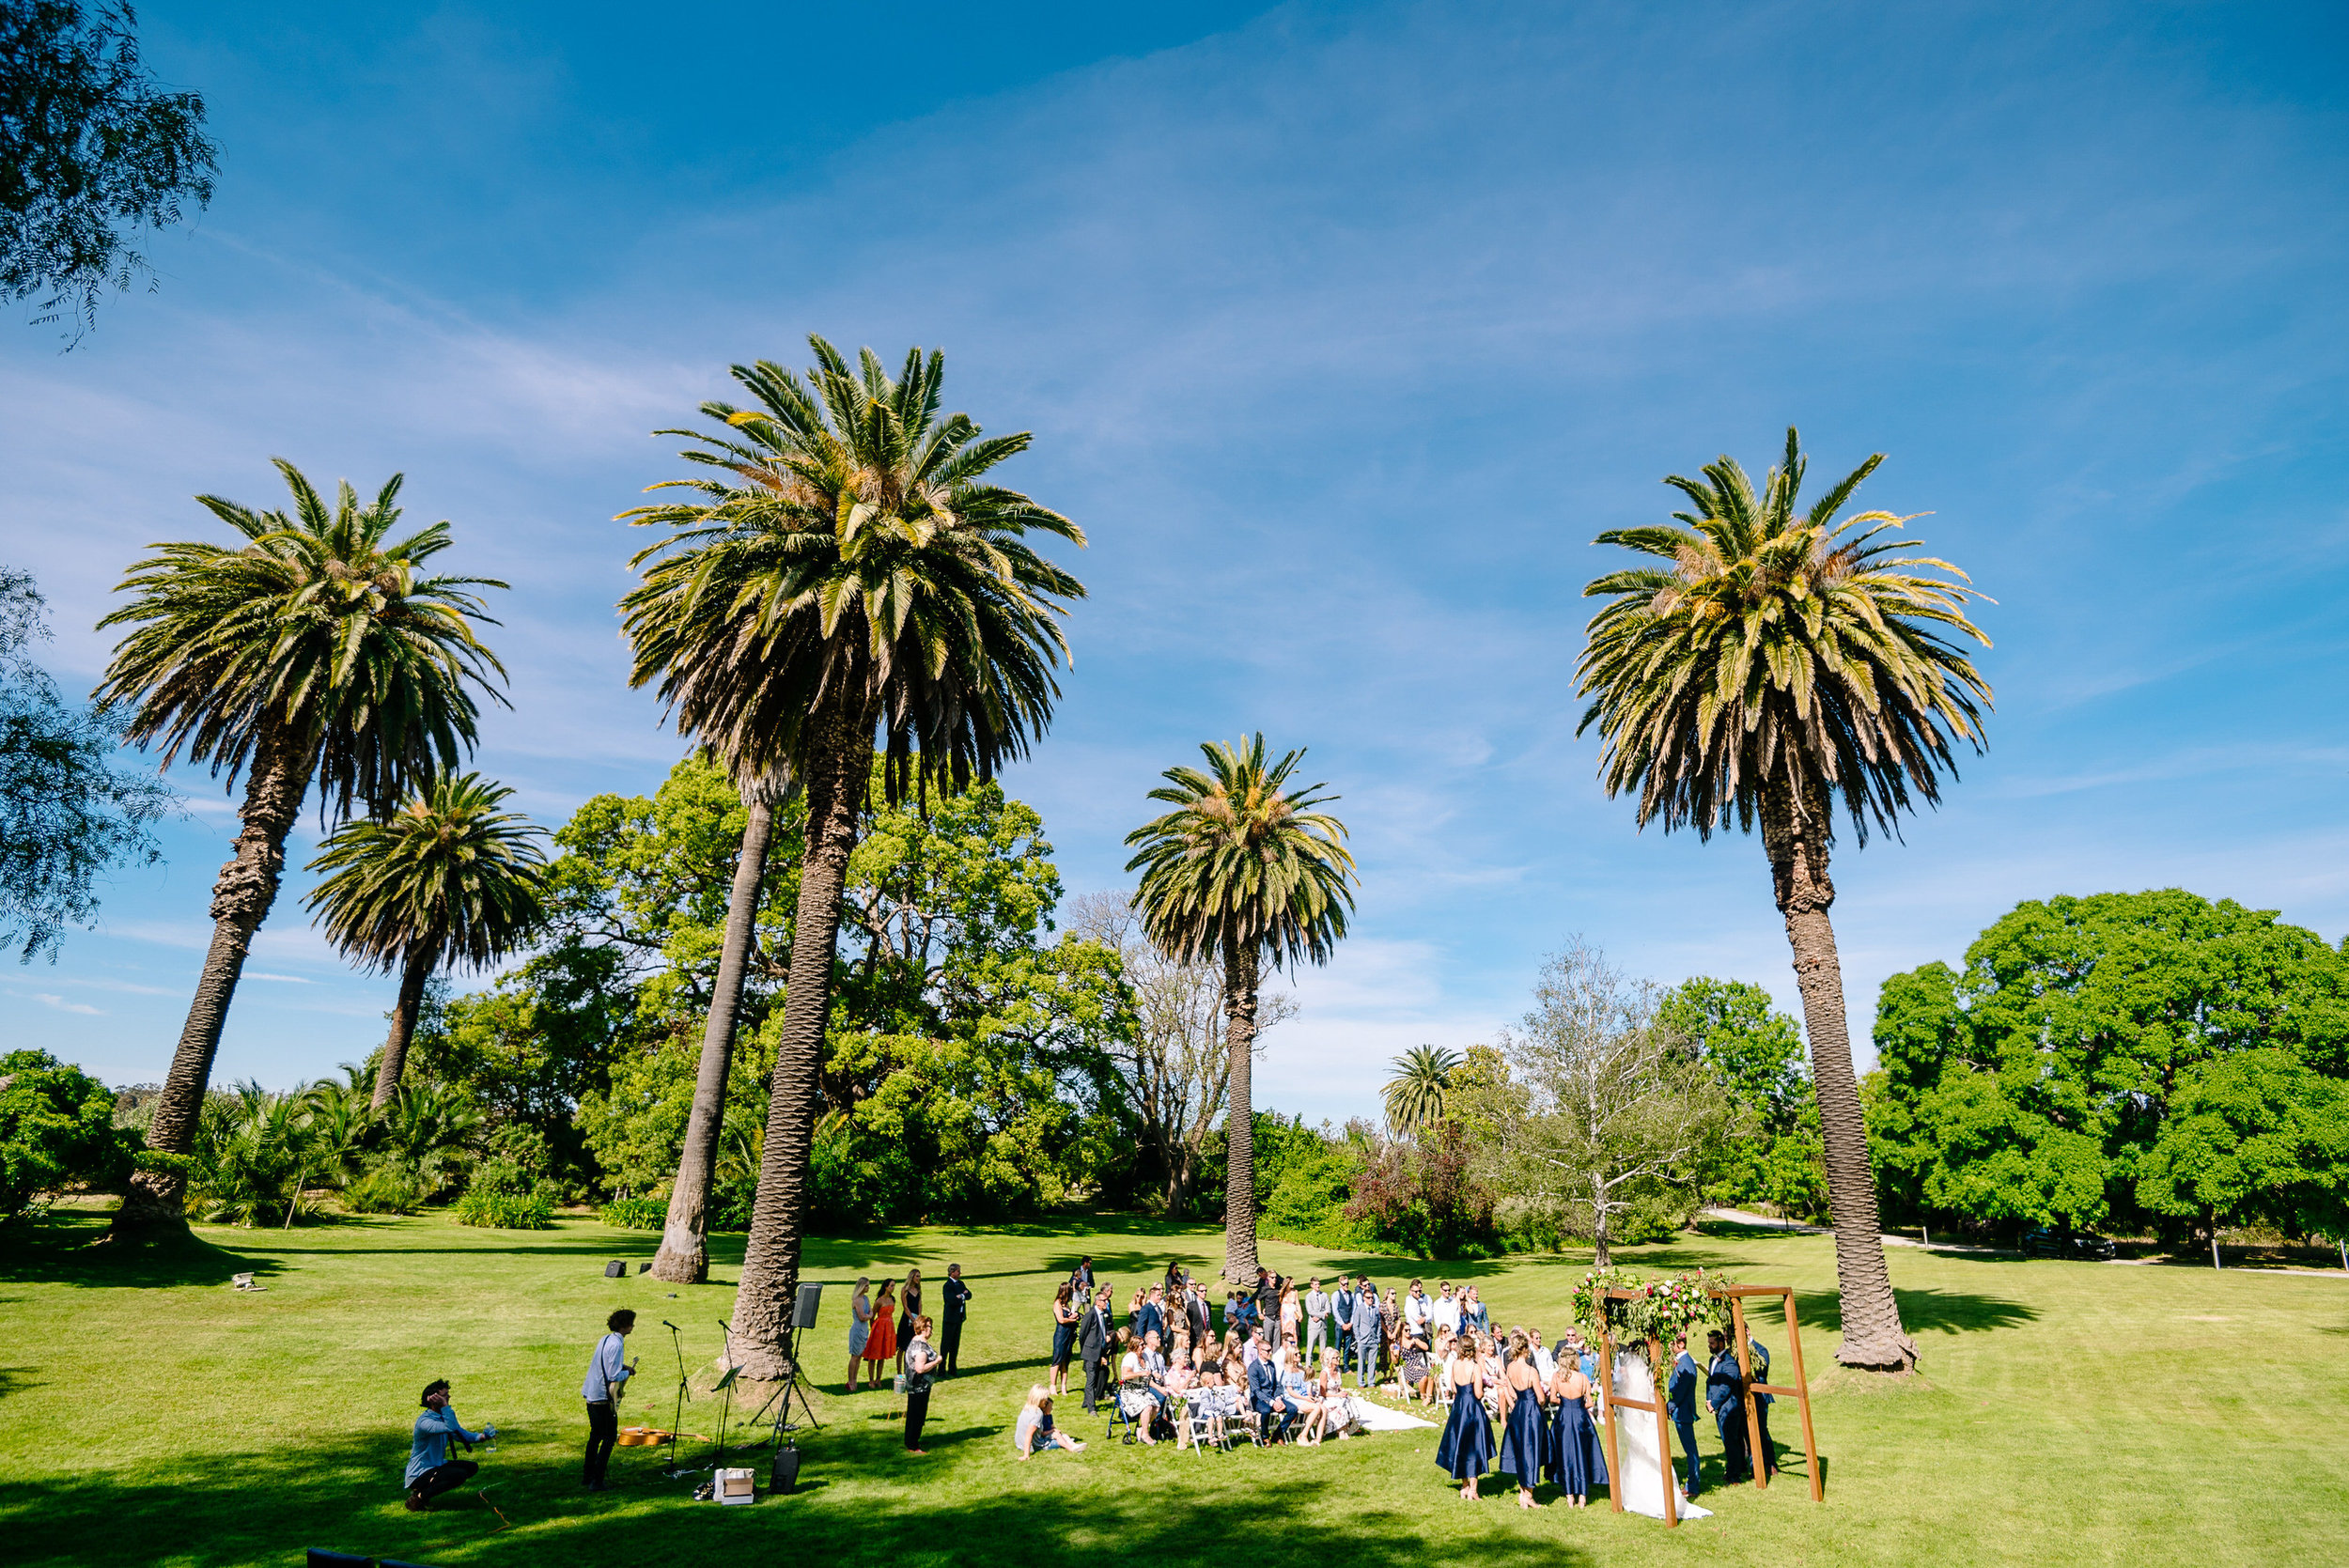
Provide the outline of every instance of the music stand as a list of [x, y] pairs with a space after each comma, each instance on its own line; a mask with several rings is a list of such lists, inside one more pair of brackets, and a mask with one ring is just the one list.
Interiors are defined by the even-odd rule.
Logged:
[[792, 1402], [795, 1395], [806, 1427], [821, 1431], [821, 1422], [816, 1418], [801, 1371], [801, 1360], [796, 1352], [797, 1332], [816, 1327], [822, 1291], [821, 1282], [802, 1282], [798, 1287], [792, 1314], [785, 1328], [783, 1349], [790, 1373], [770, 1393], [745, 1425], [755, 1426], [770, 1408], [775, 1409], [765, 1442], [772, 1442], [780, 1436], [787, 1448], [795, 1445], [791, 1436], [801, 1423], [791, 1420]]
[[[722, 1393], [723, 1400], [715, 1456], [711, 1468], [713, 1475], [723, 1467], [731, 1404], [731, 1392], [739, 1375], [740, 1366], [730, 1362], [711, 1391]], [[721, 1341], [730, 1349], [730, 1326], [722, 1324], [722, 1328], [728, 1338]]]
[[690, 1396], [688, 1385], [690, 1374], [682, 1358], [680, 1331], [672, 1324], [663, 1324], [671, 1328], [679, 1373], [672, 1425], [669, 1432], [669, 1461], [660, 1473], [669, 1480], [694, 1472], [678, 1465], [677, 1446], [678, 1429], [681, 1425], [682, 1405]]

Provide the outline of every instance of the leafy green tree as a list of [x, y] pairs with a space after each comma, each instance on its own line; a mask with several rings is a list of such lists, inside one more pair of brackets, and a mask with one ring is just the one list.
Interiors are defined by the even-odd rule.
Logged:
[[[2164, 1172], [2201, 1169], [2231, 1121], [2226, 1107], [2252, 1104], [2280, 1079], [2211, 1070], [2233, 1057], [2279, 1050], [2316, 1079], [2349, 1079], [2349, 960], [2313, 933], [2233, 903], [2163, 890], [2023, 902], [1970, 945], [1962, 972], [1937, 962], [1888, 979], [1880, 992], [1875, 1034], [1881, 1081], [1872, 1094], [1871, 1138], [1892, 1187], [1921, 1207], [2002, 1227], [2139, 1219], [2210, 1221], [2210, 1210], [2178, 1195], [2200, 1191], [2199, 1181], [2143, 1181], [2149, 1152], [2168, 1140]], [[2187, 1093], [2202, 1097], [2192, 1140], [2170, 1127]], [[2240, 1201], [2279, 1204], [2254, 1181]], [[2211, 1177], [2216, 1195], [2233, 1178]]]
[[1423, 1044], [1392, 1060], [1394, 1072], [1381, 1093], [1388, 1124], [1397, 1137], [1410, 1138], [1445, 1119], [1447, 1088], [1452, 1075], [1464, 1060], [1458, 1052]]
[[17, 1050], [0, 1058], [0, 1224], [38, 1211], [46, 1200], [73, 1183], [87, 1183], [103, 1189], [122, 1181], [132, 1170], [132, 1141], [114, 1126], [115, 1093], [79, 1069], [39, 1050]]
[[1707, 1178], [1707, 1196], [1716, 1203], [1766, 1204], [1782, 1213], [1807, 1219], [1818, 1212], [1827, 1193], [1815, 1098], [1808, 1073], [1799, 1028], [1794, 1019], [1776, 1009], [1767, 990], [1750, 983], [1696, 976], [1665, 995], [1657, 1006], [1657, 1026], [1693, 1045], [1740, 1111], [1740, 1123], [1721, 1146], [1719, 1157]]
[[48, 637], [41, 598], [29, 574], [0, 567], [0, 942], [21, 943], [21, 962], [45, 952], [54, 959], [64, 926], [91, 924], [98, 907], [92, 883], [110, 865], [124, 862], [152, 864], [161, 857], [148, 827], [176, 805], [175, 794], [154, 778], [112, 766], [123, 728], [118, 718], [67, 704], [47, 674], [22, 654], [26, 643]]
[[[345, 481], [332, 508], [292, 463], [274, 460], [295, 502], [291, 512], [261, 512], [213, 495], [196, 499], [245, 541], [235, 549], [201, 542], [168, 543], [134, 567], [118, 590], [133, 597], [99, 624], [127, 627], [98, 693], [101, 706], [127, 713], [126, 738], [142, 746], [161, 743], [165, 768], [181, 756], [247, 784], [236, 849], [213, 886], [214, 935], [150, 1130], [150, 1148], [176, 1156], [191, 1150], [217, 1043], [253, 937], [276, 897], [287, 834], [314, 780], [323, 815], [347, 816], [354, 800], [372, 812], [388, 812], [419, 778], [452, 768], [475, 740], [475, 689], [504, 671], [472, 625], [488, 617], [471, 587], [506, 585], [490, 580], [424, 575], [424, 565], [452, 543], [445, 520], [392, 541], [400, 479], [396, 474], [366, 506]], [[157, 1168], [133, 1176], [115, 1221], [116, 1234], [182, 1225], [178, 1172]]]
[[109, 285], [124, 289], [153, 270], [132, 245], [138, 231], [178, 224], [187, 204], [205, 207], [212, 193], [217, 151], [204, 131], [205, 101], [194, 90], [163, 90], [140, 62], [134, 12], [128, 4], [82, 5], [78, 0], [7, 0], [0, 4], [0, 289], [12, 303], [40, 296], [39, 323], [72, 317], [70, 343], [93, 325], [98, 300]]
[[1143, 872], [1136, 898], [1149, 939], [1172, 958], [1187, 961], [1221, 960], [1223, 966], [1228, 1072], [1225, 1279], [1237, 1283], [1252, 1281], [1257, 1266], [1251, 1081], [1261, 961], [1326, 963], [1345, 933], [1356, 873], [1342, 821], [1314, 808], [1334, 800], [1320, 783], [1290, 790], [1287, 782], [1305, 753], [1300, 748], [1270, 762], [1261, 732], [1238, 748], [1205, 742], [1207, 769], [1175, 767], [1148, 797], [1175, 808], [1128, 834], [1127, 844], [1139, 849], [1126, 869]]
[[428, 980], [444, 962], [482, 969], [503, 960], [529, 939], [541, 919], [546, 859], [536, 841], [545, 833], [521, 815], [500, 810], [513, 791], [466, 773], [433, 779], [390, 815], [350, 822], [326, 839], [307, 870], [326, 873], [305, 900], [339, 951], [364, 966], [401, 973], [401, 983], [370, 1106], [378, 1111], [389, 1103], [401, 1077]]
[[1682, 1036], [1658, 1025], [1656, 988], [1630, 981], [1595, 948], [1578, 940], [1545, 963], [1535, 988], [1535, 1005], [1499, 1047], [1509, 1070], [1500, 1081], [1458, 1100], [1463, 1121], [1490, 1131], [1473, 1146], [1475, 1173], [1495, 1189], [1503, 1222], [1590, 1237], [1598, 1265], [1608, 1265], [1613, 1241], [1684, 1221], [1696, 1201], [1699, 1183], [1732, 1125], [1733, 1104], [1711, 1070], [1686, 1048]]
[[672, 430], [702, 444], [683, 456], [710, 469], [708, 478], [669, 482], [694, 497], [635, 509], [628, 520], [674, 531], [635, 558], [644, 579], [621, 602], [638, 685], [656, 684], [682, 729], [709, 744], [738, 779], [790, 773], [805, 790], [807, 831], [760, 1186], [734, 1321], [738, 1351], [756, 1376], [781, 1374], [787, 1311], [796, 1285], [844, 885], [878, 736], [893, 799], [986, 781], [1043, 734], [1059, 691], [1052, 671], [1067, 651], [1056, 619], [1082, 586], [1026, 542], [1033, 532], [1083, 543], [1076, 524], [984, 475], [1031, 443], [1027, 433], [987, 439], [966, 414], [940, 416], [944, 356], [911, 351], [894, 380], [868, 349], [854, 370], [826, 340], [810, 337], [817, 361], [804, 380], [771, 361], [733, 369], [756, 406], [703, 405], [723, 434]]
[[1771, 470], [1759, 496], [1740, 465], [1722, 456], [1700, 478], [1667, 477], [1694, 507], [1672, 515], [1678, 524], [1607, 531], [1597, 537], [1668, 563], [1615, 572], [1589, 582], [1584, 594], [1611, 601], [1594, 614], [1578, 672], [1579, 692], [1593, 698], [1577, 732], [1597, 725], [1605, 743], [1601, 775], [1610, 795], [1635, 792], [1641, 826], [1760, 829], [1803, 1001], [1826, 1153], [1844, 1330], [1839, 1361], [1884, 1371], [1913, 1368], [1916, 1346], [1903, 1329], [1880, 1243], [1878, 1205], [1845, 1020], [1828, 864], [1839, 800], [1860, 845], [1919, 800], [1934, 803], [1955, 740], [1979, 745], [1990, 691], [1953, 636], [1987, 643], [1965, 613], [1972, 591], [1948, 563], [1912, 555], [1913, 543], [1886, 536], [1907, 520], [1881, 511], [1836, 517], [1884, 456], [1876, 453], [1804, 510], [1797, 508], [1806, 462], [1790, 427], [1781, 463]]
[[2207, 1235], [2214, 1268], [2221, 1266], [2217, 1233], [2228, 1226], [2260, 1219], [2301, 1234], [2313, 1230], [2314, 1205], [2349, 1184], [2349, 1085], [2316, 1075], [2287, 1049], [2253, 1048], [2197, 1063], [2182, 1071], [2169, 1099], [2169, 1113], [2152, 1142], [2133, 1162], [2138, 1201], [2156, 1213], [2196, 1220]]

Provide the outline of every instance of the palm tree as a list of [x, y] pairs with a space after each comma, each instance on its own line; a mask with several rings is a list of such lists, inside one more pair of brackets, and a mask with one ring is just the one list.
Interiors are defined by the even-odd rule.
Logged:
[[1906, 1371], [1916, 1359], [1889, 1281], [1846, 1025], [1828, 864], [1839, 799], [1861, 846], [1872, 829], [1893, 831], [1913, 796], [1936, 803], [1955, 739], [1980, 747], [1991, 692], [1950, 631], [1989, 645], [1965, 612], [1975, 594], [1959, 569], [1889, 534], [1909, 520], [1876, 510], [1837, 521], [1837, 514], [1884, 457], [1876, 453], [1804, 511], [1797, 510], [1805, 462], [1792, 427], [1758, 497], [1745, 472], [1727, 456], [1703, 469], [1703, 480], [1669, 476], [1695, 509], [1672, 514], [1679, 524], [1608, 531], [1596, 539], [1663, 559], [1669, 566], [1621, 570], [1590, 582], [1584, 595], [1611, 600], [1594, 615], [1579, 669], [1579, 693], [1593, 698], [1579, 728], [1597, 724], [1606, 743], [1601, 774], [1609, 793], [1638, 792], [1638, 821], [1710, 833], [1735, 817], [1742, 831], [1759, 824], [1803, 1002], [1826, 1149], [1844, 1333], [1838, 1359], [1855, 1367]]
[[[645, 578], [621, 602], [638, 685], [656, 682], [683, 731], [700, 736], [742, 781], [788, 769], [807, 794], [805, 846], [756, 1201], [733, 1324], [736, 1353], [756, 1377], [786, 1370], [786, 1320], [794, 1293], [845, 873], [865, 809], [878, 735], [888, 799], [934, 785], [957, 791], [1024, 753], [1049, 724], [1066, 646], [1055, 619], [1082, 585], [1030, 548], [1031, 531], [1083, 544], [1083, 533], [1066, 519], [982, 476], [1031, 444], [1028, 433], [987, 439], [964, 413], [940, 416], [943, 354], [911, 351], [894, 380], [868, 349], [854, 370], [826, 340], [810, 338], [817, 362], [802, 380], [771, 361], [732, 369], [756, 406], [702, 405], [723, 433], [670, 430], [702, 444], [683, 456], [716, 472], [670, 484], [693, 495], [624, 514], [630, 521], [677, 530], [634, 558]], [[698, 1081], [713, 1103], [725, 1079], [707, 1063]]]
[[734, 1045], [772, 835], [775, 805], [790, 787], [786, 779], [755, 780], [741, 790], [746, 810], [744, 832], [731, 890], [719, 966], [702, 1043], [695, 1089], [661, 1246], [650, 1266], [654, 1277], [669, 1281], [697, 1283], [707, 1280], [708, 1196], [716, 1169]]
[[352, 820], [325, 840], [306, 870], [328, 873], [307, 896], [306, 907], [323, 920], [329, 939], [351, 961], [381, 972], [401, 971], [401, 986], [369, 1105], [381, 1113], [399, 1083], [427, 982], [443, 961], [481, 969], [500, 961], [524, 942], [541, 921], [547, 859], [536, 841], [544, 831], [520, 814], [500, 811], [512, 790], [469, 774], [434, 779], [388, 816]]
[[1305, 753], [1299, 749], [1269, 764], [1261, 732], [1238, 749], [1211, 741], [1201, 746], [1209, 767], [1170, 768], [1149, 798], [1176, 808], [1128, 834], [1125, 843], [1139, 849], [1126, 869], [1143, 872], [1135, 900], [1150, 940], [1176, 962], [1222, 960], [1230, 1087], [1227, 1111], [1226, 1280], [1252, 1283], [1256, 1267], [1252, 1073], [1260, 960], [1326, 963], [1345, 933], [1355, 875], [1345, 827], [1335, 816], [1312, 809], [1334, 800], [1320, 784], [1288, 791], [1284, 786]]
[[[149, 1148], [173, 1157], [190, 1153], [217, 1043], [253, 937], [273, 903], [283, 867], [285, 837], [315, 779], [323, 816], [348, 816], [354, 800], [370, 811], [389, 810], [415, 777], [451, 767], [475, 741], [475, 687], [505, 672], [471, 625], [488, 619], [472, 587], [506, 585], [491, 580], [423, 575], [423, 565], [452, 542], [445, 520], [390, 543], [401, 478], [396, 474], [366, 506], [345, 481], [331, 510], [305, 476], [283, 458], [274, 460], [294, 500], [292, 512], [260, 512], [213, 495], [195, 499], [244, 538], [236, 549], [198, 541], [157, 545], [117, 589], [135, 597], [99, 624], [129, 626], [96, 695], [104, 708], [128, 711], [127, 739], [162, 746], [165, 768], [181, 756], [247, 784], [235, 850], [213, 885], [214, 935], [149, 1133]], [[182, 1160], [166, 1158], [132, 1176], [113, 1228], [117, 1235], [181, 1227]]]
[[1459, 1052], [1423, 1044], [1391, 1061], [1395, 1072], [1382, 1092], [1389, 1126], [1400, 1137], [1411, 1137], [1439, 1124], [1444, 1119], [1450, 1075], [1464, 1060]]

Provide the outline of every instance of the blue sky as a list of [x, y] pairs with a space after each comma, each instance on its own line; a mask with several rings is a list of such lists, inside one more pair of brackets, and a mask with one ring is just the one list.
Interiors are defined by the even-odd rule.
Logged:
[[[682, 746], [626, 677], [613, 609], [634, 537], [609, 520], [679, 465], [654, 427], [681, 423], [747, 357], [802, 363], [809, 331], [884, 352], [944, 346], [950, 405], [1037, 440], [1006, 476], [1086, 526], [1073, 674], [1051, 737], [1007, 783], [1043, 812], [1071, 891], [1115, 886], [1153, 776], [1206, 739], [1263, 728], [1340, 792], [1364, 872], [1356, 932], [1270, 1042], [1262, 1102], [1332, 1117], [1370, 1110], [1386, 1058], [1413, 1044], [1475, 1042], [1522, 1012], [1540, 958], [1581, 932], [1638, 973], [1739, 975], [1796, 1000], [1758, 843], [1641, 833], [1601, 792], [1570, 686], [1601, 529], [1662, 518], [1661, 476], [1732, 452], [1758, 472], [1797, 422], [1820, 474], [1889, 452], [1862, 500], [1900, 511], [1987, 592], [1993, 741], [1937, 811], [1836, 863], [1848, 1001], [1862, 1032], [1884, 974], [1946, 957], [2021, 898], [2174, 884], [2273, 908], [2338, 940], [2349, 924], [2344, 349], [2349, 349], [2349, 17], [2335, 6], [763, 7], [689, 12], [666, 34], [638, 7], [327, 8], [150, 2], [140, 9], [153, 66], [209, 95], [224, 171], [212, 209], [154, 246], [162, 291], [115, 300], [73, 353], [38, 327], [0, 331], [0, 555], [36, 572], [55, 611], [52, 667], [86, 687], [106, 655], [92, 626], [145, 543], [215, 533], [194, 492], [276, 504], [271, 455], [369, 487], [403, 470], [412, 520], [452, 520], [462, 568], [498, 577], [513, 709], [488, 718], [479, 763], [550, 824], [593, 791], [650, 789]], [[5, 1030], [123, 1082], [161, 1078], [198, 966], [229, 801], [198, 774], [163, 869], [122, 874], [58, 962], [0, 970]], [[297, 875], [262, 936], [224, 1040], [217, 1076], [291, 1083], [371, 1049], [391, 988], [340, 967], [301, 918]]]

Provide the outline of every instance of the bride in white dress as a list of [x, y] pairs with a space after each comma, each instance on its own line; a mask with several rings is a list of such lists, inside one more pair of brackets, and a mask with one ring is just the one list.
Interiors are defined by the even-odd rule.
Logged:
[[[1644, 1357], [1628, 1350], [1617, 1349], [1612, 1380], [1617, 1401], [1610, 1401], [1609, 1415], [1615, 1427], [1618, 1463], [1610, 1483], [1626, 1510], [1659, 1519], [1664, 1517], [1664, 1479], [1658, 1436], [1659, 1415], [1656, 1412], [1625, 1407], [1620, 1400], [1657, 1401], [1656, 1384]], [[1711, 1512], [1685, 1499], [1676, 1499], [1676, 1514], [1680, 1519], [1709, 1517]]]

